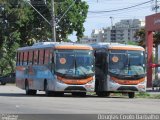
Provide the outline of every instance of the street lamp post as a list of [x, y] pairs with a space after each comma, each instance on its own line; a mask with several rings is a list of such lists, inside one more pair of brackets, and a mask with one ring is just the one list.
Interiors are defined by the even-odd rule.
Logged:
[[111, 21], [111, 30], [113, 26], [113, 17], [110, 17]]
[[54, 0], [51, 0], [52, 5], [51, 9], [52, 7], [52, 36], [53, 42], [56, 42], [56, 25], [55, 20], [54, 7]]

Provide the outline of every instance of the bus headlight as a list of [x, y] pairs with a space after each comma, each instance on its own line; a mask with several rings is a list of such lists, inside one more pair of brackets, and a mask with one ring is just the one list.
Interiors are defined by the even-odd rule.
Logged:
[[141, 89], [145, 89], [145, 85], [138, 85], [138, 88]]

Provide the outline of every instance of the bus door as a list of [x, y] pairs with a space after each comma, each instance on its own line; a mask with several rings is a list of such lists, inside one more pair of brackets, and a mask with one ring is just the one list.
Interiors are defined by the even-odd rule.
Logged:
[[96, 90], [100, 91], [104, 91], [106, 87], [106, 83], [105, 85], [107, 79], [106, 76], [107, 76], [106, 73], [106, 54], [105, 50], [101, 49], [102, 50], [97, 50], [95, 54], [95, 59], [96, 57], [95, 61], [95, 65], [96, 75], [96, 86], [95, 90], [98, 91]]

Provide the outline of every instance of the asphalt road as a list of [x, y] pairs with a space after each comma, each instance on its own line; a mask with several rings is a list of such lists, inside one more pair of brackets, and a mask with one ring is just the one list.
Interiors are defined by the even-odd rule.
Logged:
[[[79, 97], [74, 97], [68, 94], [63, 97], [45, 97], [44, 92], [40, 92], [35, 96], [27, 96], [25, 95], [25, 91], [20, 89], [15, 86], [11, 85], [7, 85], [3, 86], [0, 85], [0, 113], [3, 114], [111, 114], [109, 113], [118, 114], [146, 114], [148, 113], [153, 114], [160, 113], [160, 100], [158, 99], [144, 99], [138, 98], [130, 99], [126, 96], [122, 97], [118, 97], [100, 98], [95, 96]], [[39, 117], [42, 118], [44, 117]]]

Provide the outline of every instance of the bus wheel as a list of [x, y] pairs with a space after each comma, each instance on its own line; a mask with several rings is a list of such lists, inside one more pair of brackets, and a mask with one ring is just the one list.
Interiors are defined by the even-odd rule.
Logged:
[[6, 85], [6, 82], [1, 82], [1, 85]]
[[54, 92], [54, 96], [59, 97], [65, 96], [64, 95], [64, 93], [62, 92]]
[[129, 92], [128, 95], [129, 98], [134, 98], [135, 97], [135, 93], [133, 92]]
[[86, 96], [86, 92], [79, 92], [78, 95], [82, 97], [85, 97]]
[[75, 96], [85, 97], [86, 96], [86, 92], [73, 92], [72, 95]]
[[50, 90], [49, 92], [49, 87], [47, 82], [45, 82], [44, 87], [44, 89], [46, 96], [52, 96], [53, 94]]
[[29, 89], [29, 85], [27, 81], [26, 80], [25, 85], [26, 95], [35, 95], [37, 92], [37, 90], [31, 90]]
[[95, 93], [99, 96], [97, 97], [105, 97], [106, 95], [106, 93], [104, 92], [97, 92]]
[[106, 92], [106, 97], [109, 97], [110, 96], [110, 92]]

